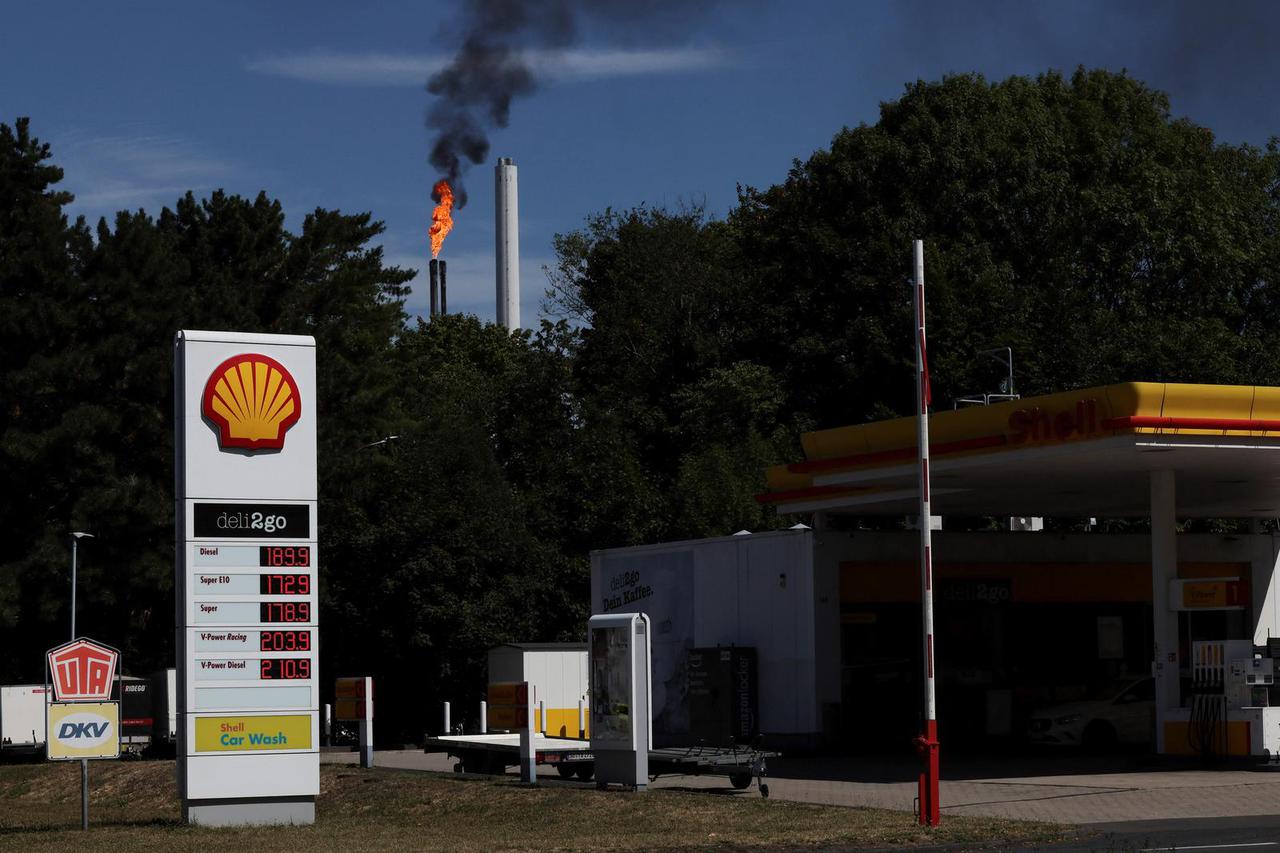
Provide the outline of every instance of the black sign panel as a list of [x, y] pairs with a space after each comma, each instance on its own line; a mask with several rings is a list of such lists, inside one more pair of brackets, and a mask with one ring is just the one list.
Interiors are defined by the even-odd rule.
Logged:
[[1012, 588], [1010, 578], [982, 579], [952, 578], [952, 579], [938, 579], [937, 589], [938, 595], [943, 601], [961, 603], [971, 603], [995, 605], [1006, 604], [1012, 601]]
[[251, 504], [195, 503], [194, 508], [194, 538], [249, 538], [310, 539], [310, 516], [308, 504]]

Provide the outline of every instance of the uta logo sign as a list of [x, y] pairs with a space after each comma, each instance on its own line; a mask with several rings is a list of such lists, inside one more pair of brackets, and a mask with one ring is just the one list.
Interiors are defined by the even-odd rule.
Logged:
[[47, 655], [55, 696], [58, 701], [83, 701], [106, 700], [110, 698], [119, 655], [115, 650], [82, 638], [51, 650]]

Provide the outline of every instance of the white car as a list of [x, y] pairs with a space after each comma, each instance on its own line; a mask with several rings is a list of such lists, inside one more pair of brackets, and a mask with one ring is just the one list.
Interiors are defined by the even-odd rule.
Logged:
[[1115, 681], [1101, 694], [1103, 698], [1062, 704], [1032, 711], [1027, 729], [1027, 739], [1034, 743], [1085, 747], [1091, 749], [1102, 749], [1121, 744], [1138, 744], [1151, 742], [1154, 726], [1154, 679], [1148, 678]]

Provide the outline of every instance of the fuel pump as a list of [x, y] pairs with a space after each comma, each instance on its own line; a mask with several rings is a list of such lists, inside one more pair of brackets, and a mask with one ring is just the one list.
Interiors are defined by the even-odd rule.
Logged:
[[1227, 699], [1228, 661], [1236, 661], [1252, 657], [1252, 643], [1247, 640], [1214, 640], [1192, 642], [1192, 663], [1190, 693], [1190, 708], [1187, 732], [1188, 745], [1193, 752], [1207, 759], [1227, 754], [1227, 712], [1231, 704]]

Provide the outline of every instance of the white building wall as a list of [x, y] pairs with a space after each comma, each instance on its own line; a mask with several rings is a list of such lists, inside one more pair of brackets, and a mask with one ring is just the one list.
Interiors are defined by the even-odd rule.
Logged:
[[[910, 531], [866, 531], [844, 532], [789, 530], [592, 552], [591, 612], [646, 612], [654, 624], [654, 716], [666, 704], [680, 705], [684, 651], [697, 646], [740, 645], [758, 649], [761, 729], [768, 734], [815, 738], [832, 729], [841, 697], [840, 571], [842, 563], [875, 561], [916, 562], [919, 539]], [[935, 563], [1150, 563], [1149, 534], [962, 533], [942, 530], [934, 535]], [[1280, 637], [1280, 595], [1274, 575], [1280, 548], [1280, 537], [1264, 534], [1184, 534], [1177, 537], [1180, 562], [1243, 562], [1252, 565], [1251, 606], [1255, 642], [1261, 645], [1270, 636]]]
[[657, 731], [688, 732], [683, 658], [688, 648], [733, 645], [754, 647], [758, 655], [760, 730], [772, 735], [817, 736], [822, 731], [822, 714], [819, 700], [815, 620], [812, 531], [776, 532], [592, 552], [592, 613], [645, 612], [653, 622], [654, 704]]

